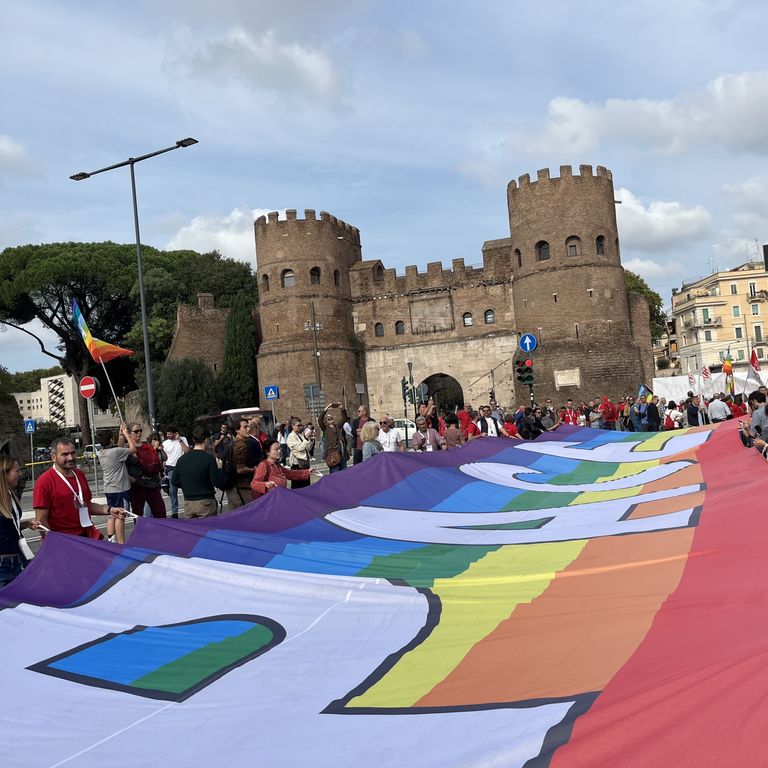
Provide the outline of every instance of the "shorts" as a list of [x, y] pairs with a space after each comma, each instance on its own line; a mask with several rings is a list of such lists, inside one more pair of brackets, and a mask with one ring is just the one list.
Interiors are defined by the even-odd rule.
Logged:
[[129, 489], [125, 491], [116, 493], [106, 493], [107, 505], [111, 507], [118, 507], [131, 511], [131, 493]]

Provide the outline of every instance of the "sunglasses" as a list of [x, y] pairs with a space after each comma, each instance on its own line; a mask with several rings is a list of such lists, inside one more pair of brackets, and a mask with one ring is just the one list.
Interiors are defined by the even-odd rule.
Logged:
[[388, 426], [389, 422], [387, 421], [381, 421], [380, 420], [379, 425], [384, 426]]
[[131, 430], [131, 433], [134, 434], [140, 434], [144, 431], [140, 429], [138, 430]]

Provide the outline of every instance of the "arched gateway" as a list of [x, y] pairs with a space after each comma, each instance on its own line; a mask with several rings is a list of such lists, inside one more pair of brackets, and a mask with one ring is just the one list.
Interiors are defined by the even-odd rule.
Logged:
[[428, 396], [433, 398], [438, 410], [444, 410], [447, 412], [454, 412], [463, 407], [464, 401], [463, 391], [457, 380], [447, 374], [441, 373], [436, 373], [424, 379], [423, 383], [427, 386], [428, 392]]

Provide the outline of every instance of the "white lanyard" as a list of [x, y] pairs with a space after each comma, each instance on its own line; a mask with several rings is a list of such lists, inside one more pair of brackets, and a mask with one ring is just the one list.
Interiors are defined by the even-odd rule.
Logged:
[[73, 498], [77, 503], [78, 508], [82, 508], [85, 507], [83, 492], [79, 481], [79, 477], [75, 471], [74, 476], [77, 486], [77, 492], [75, 492], [70, 483], [66, 479], [64, 475], [55, 467], [53, 467], [55, 473], [60, 477], [67, 487], [73, 494]]

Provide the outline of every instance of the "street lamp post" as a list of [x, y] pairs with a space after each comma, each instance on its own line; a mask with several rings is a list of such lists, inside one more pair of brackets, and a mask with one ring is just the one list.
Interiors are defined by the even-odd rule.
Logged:
[[149, 418], [153, 430], [156, 426], [156, 418], [151, 368], [147, 312], [146, 306], [138, 209], [134, 167], [137, 163], [177, 149], [191, 146], [199, 142], [195, 139], [188, 137], [178, 141], [172, 146], [168, 147], [114, 164], [91, 172], [79, 172], [69, 177], [73, 180], [81, 181], [101, 173], [128, 166], [130, 172], [135, 234], [138, 278], [146, 377]]
[[314, 302], [310, 302], [310, 312], [311, 320], [304, 323], [304, 330], [313, 333], [313, 354], [315, 366], [315, 377], [318, 389], [321, 390], [321, 383], [319, 359], [320, 355], [318, 344], [317, 332], [323, 330], [323, 324], [316, 321]]

